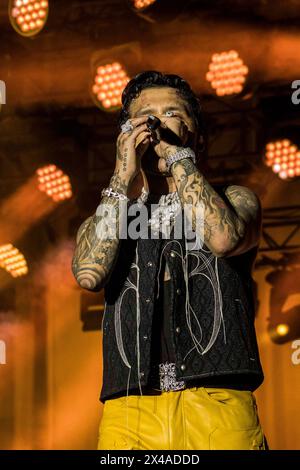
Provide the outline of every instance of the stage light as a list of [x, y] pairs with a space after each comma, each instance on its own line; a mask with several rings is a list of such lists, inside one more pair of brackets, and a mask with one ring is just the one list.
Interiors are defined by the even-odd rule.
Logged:
[[268, 143], [265, 148], [264, 163], [269, 167], [271, 167], [274, 173], [278, 174], [279, 178], [286, 180], [290, 180], [300, 176], [300, 149], [291, 140], [287, 139], [279, 139]]
[[125, 69], [119, 61], [112, 62], [96, 66], [96, 72], [92, 86], [92, 94], [95, 102], [102, 110], [111, 112], [118, 110], [121, 106], [121, 96], [124, 88], [130, 79], [129, 78]]
[[289, 326], [286, 324], [279, 324], [278, 326], [277, 324], [276, 331], [279, 336], [284, 336], [288, 334], [289, 330]]
[[168, 22], [175, 19], [179, 15], [185, 10], [188, 11], [190, 0], [175, 1], [173, 0], [127, 0], [127, 2], [132, 11], [145, 20], [152, 23], [157, 22]]
[[48, 0], [9, 0], [9, 15], [10, 21], [13, 27], [20, 35], [27, 36], [34, 36], [42, 30], [46, 23], [49, 11], [49, 7]]
[[11, 244], [7, 244], [0, 246], [0, 267], [6, 270], [13, 277], [19, 277], [24, 275], [28, 273], [28, 269], [26, 261], [22, 253], [20, 253], [18, 249]]
[[56, 167], [57, 166], [52, 164], [41, 168], [36, 171], [38, 178], [40, 191], [44, 192], [56, 202], [59, 202], [68, 199], [72, 197], [72, 189], [70, 181], [68, 175], [64, 174], [62, 170]]
[[218, 53], [213, 54], [209, 66], [209, 70], [206, 75], [206, 78], [211, 85], [217, 95], [221, 96], [237, 94], [243, 90], [248, 72], [248, 67], [244, 65], [243, 61], [239, 56], [238, 52], [234, 50], [231, 50], [226, 52]]
[[284, 343], [289, 340], [288, 336], [290, 332], [290, 328], [289, 324], [281, 323], [271, 328], [269, 328], [269, 333], [271, 340], [275, 343], [281, 344]]
[[[276, 115], [276, 108], [271, 112], [273, 112], [268, 121], [267, 134], [265, 140], [266, 145], [264, 146], [263, 153], [263, 161], [280, 179], [289, 181], [300, 177], [300, 145], [299, 126], [297, 122], [290, 120], [289, 123], [281, 122], [282, 118], [281, 114]], [[275, 114], [276, 119], [273, 118]]]
[[284, 344], [295, 339], [300, 337], [300, 290], [299, 292], [300, 256], [299, 252], [294, 254], [285, 260], [286, 266], [281, 266], [270, 272], [266, 276], [266, 281], [271, 284], [270, 295], [270, 303], [267, 330], [272, 341], [277, 344]]
[[136, 41], [114, 46], [108, 49], [95, 50], [92, 54], [90, 60], [91, 72], [90, 93], [93, 101], [102, 111], [111, 112], [118, 111], [121, 107], [121, 99], [123, 90], [129, 81], [131, 76], [135, 75], [141, 70], [142, 56], [142, 52], [140, 42]]
[[141, 10], [146, 8], [150, 5], [154, 3], [157, 0], [131, 0], [132, 2], [133, 8], [135, 8], [137, 10]]

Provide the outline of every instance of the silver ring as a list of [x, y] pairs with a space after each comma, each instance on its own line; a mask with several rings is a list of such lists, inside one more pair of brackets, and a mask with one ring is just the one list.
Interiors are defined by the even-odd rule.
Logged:
[[127, 133], [132, 131], [133, 130], [133, 126], [130, 121], [131, 120], [127, 120], [124, 124], [121, 125], [121, 129], [122, 133]]

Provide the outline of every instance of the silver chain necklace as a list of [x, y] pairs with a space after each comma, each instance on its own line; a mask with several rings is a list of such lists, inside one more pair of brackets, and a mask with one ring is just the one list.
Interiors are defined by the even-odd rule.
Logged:
[[[151, 226], [151, 230], [155, 232], [160, 231], [163, 233], [167, 234], [174, 223], [176, 217], [181, 210], [181, 204], [179, 196], [177, 191], [175, 191], [165, 195], [161, 195], [161, 196], [154, 211], [152, 212], [151, 217], [148, 221], [148, 226]], [[149, 194], [143, 189], [142, 194], [140, 198], [138, 198], [138, 203], [144, 203], [148, 198]]]

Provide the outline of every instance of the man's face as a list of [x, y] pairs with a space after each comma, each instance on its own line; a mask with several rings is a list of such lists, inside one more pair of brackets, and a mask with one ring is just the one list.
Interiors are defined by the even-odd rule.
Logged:
[[[183, 145], [189, 141], [189, 146], [195, 148], [196, 127], [192, 116], [189, 110], [188, 103], [181, 97], [176, 89], [168, 87], [145, 88], [136, 99], [132, 100], [129, 109], [130, 117], [133, 118], [151, 114], [157, 117], [161, 120], [163, 126], [165, 125], [182, 139]], [[142, 159], [142, 167], [146, 172], [148, 171], [159, 174], [162, 174], [159, 167], [160, 144], [151, 144], [148, 148]]]

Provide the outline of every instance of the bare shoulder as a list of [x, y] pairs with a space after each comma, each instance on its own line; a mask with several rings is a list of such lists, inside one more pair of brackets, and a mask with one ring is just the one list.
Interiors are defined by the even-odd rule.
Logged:
[[260, 200], [256, 193], [250, 189], [244, 186], [234, 185], [229, 185], [225, 191], [225, 194], [229, 200], [240, 216], [247, 220], [247, 219], [252, 218], [256, 218], [260, 215], [261, 209], [261, 205]]
[[238, 218], [244, 222], [245, 230], [244, 236], [234, 250], [226, 256], [232, 256], [239, 255], [248, 251], [254, 247], [258, 247], [262, 230], [262, 210], [260, 200], [256, 193], [247, 187], [235, 185], [227, 186], [227, 188], [224, 193], [236, 213]]

